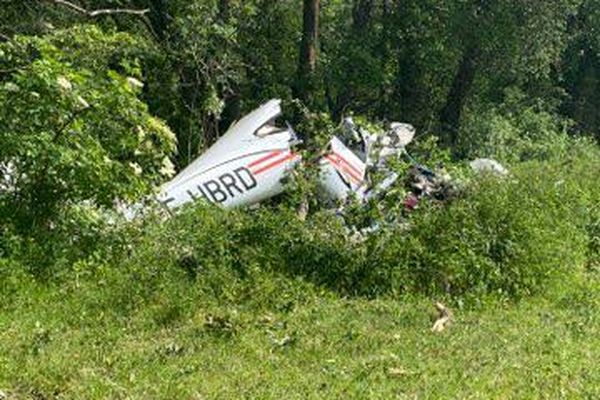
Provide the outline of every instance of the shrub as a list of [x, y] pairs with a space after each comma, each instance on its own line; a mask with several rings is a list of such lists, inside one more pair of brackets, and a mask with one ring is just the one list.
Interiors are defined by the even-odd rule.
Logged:
[[411, 228], [406, 232], [395, 232], [379, 256], [378, 264], [388, 272], [394, 291], [446, 292], [450, 294], [464, 294], [469, 292], [492, 293], [518, 297], [541, 289], [549, 278], [568, 272], [569, 268], [581, 266], [583, 262], [586, 236], [575, 222], [576, 213], [566, 201], [568, 189], [554, 186], [558, 180], [548, 179], [551, 175], [538, 164], [523, 165], [524, 170], [516, 171], [514, 180], [500, 180], [489, 177], [476, 182], [469, 195], [444, 208], [431, 206], [414, 216]]
[[[32, 242], [3, 227], [0, 245], [1, 255], [16, 259], [29, 267], [50, 259], [54, 268], [46, 269], [70, 284], [89, 288], [90, 297], [82, 300], [101, 307], [114, 307], [127, 314], [150, 300], [154, 305], [152, 318], [160, 324], [167, 324], [182, 317], [190, 301], [283, 305], [286, 294], [277, 293], [283, 286], [298, 299], [303, 289], [317, 285], [343, 295], [368, 297], [417, 293], [466, 297], [491, 294], [514, 299], [541, 291], [554, 279], [563, 277], [586, 264], [594, 270], [598, 260], [600, 187], [599, 151], [587, 141], [575, 141], [563, 158], [521, 163], [512, 168], [509, 177], [471, 176], [462, 196], [445, 203], [424, 200], [416, 212], [403, 217], [402, 206], [387, 205], [389, 198], [376, 204], [398, 213], [400, 224], [386, 224], [388, 215], [370, 207], [356, 207], [345, 220], [332, 211], [315, 207], [304, 221], [295, 212], [294, 191], [280, 203], [273, 201], [254, 210], [226, 210], [200, 203], [186, 206], [170, 219], [152, 212], [145, 218], [129, 223], [99, 213], [93, 206], [67, 207], [45, 240]], [[352, 224], [368, 226], [379, 222], [380, 230], [362, 238], [354, 233]], [[313, 184], [295, 188], [303, 196], [310, 195]]]
[[590, 221], [590, 205], [599, 203], [599, 194], [592, 181], [593, 172], [587, 172], [595, 161], [576, 158], [567, 169], [563, 162], [544, 163], [532, 162], [521, 164], [509, 178], [485, 177], [474, 179], [465, 195], [448, 204], [426, 203], [403, 224], [381, 229], [363, 240], [357, 240], [341, 219], [331, 212], [318, 210], [303, 222], [288, 208], [264, 207], [254, 212], [226, 211], [200, 205], [193, 206], [141, 241], [134, 252], [140, 276], [149, 276], [169, 268], [180, 268], [187, 275], [192, 268], [194, 277], [215, 296], [223, 296], [232, 282], [251, 281], [258, 274], [268, 271], [298, 276], [346, 295], [378, 296], [382, 294], [423, 293], [459, 296], [492, 293], [511, 298], [517, 298], [542, 290], [548, 282], [584, 265], [596, 239], [590, 239], [590, 233], [596, 225]]
[[531, 160], [546, 160], [558, 158], [565, 156], [570, 144], [567, 130], [571, 122], [555, 113], [550, 105], [539, 103], [531, 103], [523, 93], [515, 89], [508, 89], [503, 103], [498, 106], [476, 109], [467, 114], [459, 142], [453, 151], [462, 158], [473, 159], [483, 157], [494, 158], [504, 162], [512, 163]]
[[[3, 224], [11, 223], [16, 230], [27, 235], [32, 231], [50, 230], [64, 208], [85, 201], [98, 205], [111, 207], [116, 199], [130, 200], [148, 192], [170, 173], [168, 157], [174, 149], [174, 136], [167, 126], [149, 114], [147, 107], [138, 97], [141, 91], [136, 67], [122, 65], [123, 70], [131, 76], [122, 75], [107, 67], [98, 71], [98, 64], [88, 67], [71, 65], [65, 49], [55, 46], [53, 37], [22, 37], [0, 45], [1, 65], [9, 72], [0, 77], [0, 185], [0, 219]], [[81, 30], [80, 42], [93, 42], [103, 35], [99, 30]], [[61, 44], [66, 36], [59, 33]]]

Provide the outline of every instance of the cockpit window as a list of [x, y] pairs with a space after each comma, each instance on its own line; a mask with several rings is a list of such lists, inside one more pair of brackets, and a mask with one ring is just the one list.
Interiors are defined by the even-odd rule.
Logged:
[[272, 134], [279, 133], [286, 130], [273, 125], [267, 124], [265, 125], [264, 125], [255, 132], [255, 135], [259, 137], [264, 137]]
[[287, 128], [278, 126], [279, 125], [276, 121], [275, 119], [272, 119], [255, 131], [257, 132], [253, 133], [258, 137], [262, 137], [283, 132], [287, 130]]

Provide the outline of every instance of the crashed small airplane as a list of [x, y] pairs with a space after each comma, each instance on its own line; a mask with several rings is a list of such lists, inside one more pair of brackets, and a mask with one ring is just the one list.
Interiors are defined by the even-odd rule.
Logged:
[[[211, 147], [171, 180], [161, 187], [158, 200], [169, 209], [175, 209], [187, 203], [200, 199], [228, 208], [255, 204], [282, 193], [285, 189], [282, 182], [287, 172], [300, 162], [301, 158], [293, 149], [302, 142], [288, 123], [284, 128], [277, 125], [276, 120], [282, 113], [280, 100], [274, 99], [264, 104], [237, 122]], [[377, 188], [370, 187], [367, 171], [368, 165], [383, 168], [387, 158], [399, 154], [414, 137], [415, 129], [407, 124], [393, 123], [390, 132], [379, 137], [371, 135], [357, 128], [348, 117], [344, 122], [341, 135], [332, 137], [327, 149], [319, 160], [320, 176], [320, 185], [329, 198], [336, 200], [345, 200], [352, 192], [359, 199], [367, 199], [377, 191], [391, 185], [398, 178], [392, 174]]]

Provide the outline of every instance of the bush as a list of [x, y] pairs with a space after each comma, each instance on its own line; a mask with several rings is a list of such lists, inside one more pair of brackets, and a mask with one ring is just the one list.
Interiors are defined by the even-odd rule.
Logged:
[[431, 206], [414, 216], [410, 230], [406, 232], [395, 232], [379, 257], [381, 268], [388, 271], [394, 291], [417, 291], [429, 293], [446, 292], [453, 295], [469, 293], [497, 293], [511, 297], [519, 297], [541, 289], [548, 280], [584, 264], [586, 236], [575, 221], [582, 219], [567, 201], [569, 190], [565, 187], [555, 186], [558, 180], [549, 179], [552, 175], [538, 163], [525, 165], [508, 181], [487, 177], [477, 182], [469, 195], [444, 208]]
[[350, 221], [378, 220], [382, 215], [359, 207], [352, 218], [345, 221], [331, 211], [315, 209], [305, 221], [299, 218], [290, 202], [270, 203], [255, 210], [226, 210], [200, 203], [186, 206], [170, 219], [152, 212], [146, 218], [129, 223], [114, 221], [85, 208], [63, 214], [48, 241], [32, 243], [4, 231], [1, 252], [29, 267], [46, 259], [52, 260], [56, 277], [79, 287], [88, 287], [93, 307], [115, 307], [125, 314], [135, 311], [139, 305], [151, 301], [156, 305], [156, 320], [163, 323], [182, 317], [180, 308], [191, 301], [283, 305], [286, 293], [279, 293], [282, 287], [300, 299], [302, 289], [317, 285], [342, 295], [357, 296], [401, 295], [415, 293], [469, 297], [489, 294], [514, 299], [541, 291], [554, 279], [564, 277], [587, 264], [592, 270], [597, 265], [598, 253], [600, 188], [597, 149], [588, 142], [572, 142], [568, 156], [550, 161], [531, 161], [514, 166], [509, 177], [472, 177], [463, 195], [446, 203], [424, 201], [419, 208], [396, 225], [382, 224], [377, 232], [362, 238], [356, 236], [346, 223]]
[[453, 151], [461, 158], [473, 159], [483, 157], [494, 158], [503, 162], [512, 163], [531, 160], [548, 160], [566, 156], [570, 142], [567, 132], [571, 122], [555, 113], [550, 105], [538, 102], [532, 104], [528, 98], [521, 92], [515, 89], [508, 89], [502, 105], [472, 110], [467, 114], [457, 146]]
[[[58, 33], [59, 40], [55, 37], [22, 37], [0, 45], [0, 66], [7, 71], [0, 78], [0, 219], [3, 224], [10, 224], [24, 236], [32, 231], [49, 231], [65, 207], [86, 201], [92, 204], [112, 207], [115, 200], [131, 200], [147, 193], [173, 171], [168, 157], [174, 150], [176, 140], [168, 127], [148, 113], [148, 108], [138, 97], [141, 92], [138, 72], [133, 59], [128, 67], [123, 60], [121, 69], [130, 76], [120, 74], [106, 65], [98, 71], [99, 65], [75, 66], [69, 62], [70, 47], [65, 44], [68, 35]], [[104, 44], [104, 34], [96, 29], [74, 31], [73, 46], [80, 42]], [[66, 48], [59, 48], [53, 44], [55, 40]]]
[[449, 204], [423, 203], [422, 208], [410, 216], [407, 224], [384, 228], [362, 240], [357, 240], [342, 220], [331, 212], [318, 210], [303, 222], [288, 208], [265, 207], [253, 212], [225, 211], [202, 205], [193, 206], [141, 240], [133, 251], [137, 277], [153, 276], [171, 268], [193, 277], [214, 296], [228, 296], [227, 291], [236, 282], [250, 282], [265, 272], [298, 276], [345, 295], [375, 296], [385, 294], [421, 293], [459, 296], [489, 294], [517, 298], [541, 291], [552, 279], [571, 273], [573, 269], [583, 267], [598, 239], [590, 234], [597, 226], [590, 216], [591, 208], [600, 202], [600, 194], [592, 181], [595, 159], [578, 156], [565, 168], [565, 161], [549, 163], [531, 162], [522, 164], [507, 178], [485, 177], [474, 179], [465, 195]]

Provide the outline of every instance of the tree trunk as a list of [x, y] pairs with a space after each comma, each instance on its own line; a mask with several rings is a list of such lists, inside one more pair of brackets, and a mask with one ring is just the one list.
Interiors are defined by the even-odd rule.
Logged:
[[446, 145], [453, 146], [457, 143], [461, 117], [463, 108], [473, 83], [476, 75], [479, 52], [477, 46], [471, 46], [464, 52], [445, 104], [441, 112], [440, 117], [441, 127], [446, 136]]
[[314, 78], [317, 62], [318, 37], [319, 27], [319, 8], [320, 0], [303, 0], [303, 31], [300, 51], [300, 55], [298, 73], [298, 80], [296, 92], [296, 96], [302, 100], [309, 103], [312, 97]]
[[353, 20], [354, 27], [357, 31], [361, 31], [365, 29], [369, 24], [371, 20], [373, 12], [374, 0], [356, 0], [354, 5]]
[[169, 12], [169, 5], [167, 4], [167, 0], [150, 0], [149, 2], [141, 1], [135, 2], [141, 4], [148, 4], [150, 11], [148, 18], [154, 34], [161, 43], [167, 39], [169, 35], [169, 30], [171, 19]]
[[220, 0], [219, 3], [219, 16], [222, 21], [228, 21], [230, 17], [230, 0]]
[[382, 5], [383, 13], [384, 17], [388, 17], [391, 13], [391, 1], [389, 0], [383, 0]]

